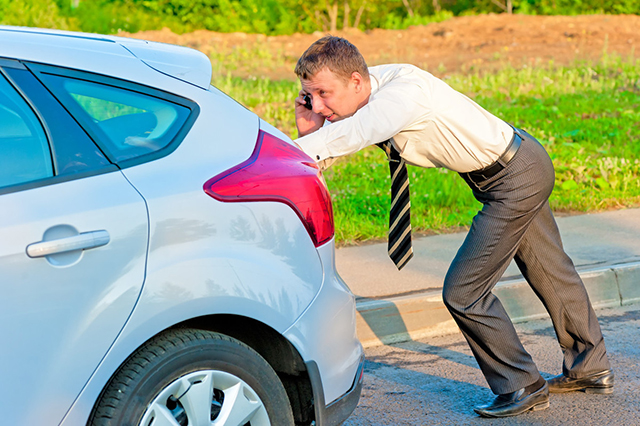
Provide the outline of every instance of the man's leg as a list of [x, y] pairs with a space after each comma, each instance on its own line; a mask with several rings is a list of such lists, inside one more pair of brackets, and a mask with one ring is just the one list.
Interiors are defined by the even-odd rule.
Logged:
[[554, 326], [558, 340], [564, 354], [563, 373], [567, 377], [580, 378], [610, 369], [603, 338], [598, 321], [583, 283], [568, 255], [564, 252], [559, 231], [547, 202], [528, 228], [515, 256], [515, 260], [524, 276], [548, 310]]
[[526, 136], [512, 161], [497, 175], [483, 182], [472, 182], [467, 176], [463, 175], [478, 200], [483, 203], [483, 208], [474, 219], [470, 231], [452, 263], [443, 285], [443, 300], [466, 338], [487, 381], [493, 392], [497, 394], [506, 394], [531, 385], [541, 378], [539, 373], [530, 356], [523, 347], [507, 314], [499, 300], [493, 295], [492, 290], [513, 258], [530, 225], [547, 202], [554, 184], [553, 166], [543, 147], [534, 139]]
[[492, 289], [503, 274], [515, 254], [518, 245], [533, 217], [523, 218], [517, 226], [512, 221], [492, 214], [493, 209], [486, 206], [474, 219], [470, 230], [463, 244], [459, 250], [446, 276], [443, 288], [443, 300], [466, 339], [492, 391], [496, 394], [506, 394], [533, 384], [539, 379], [540, 375], [530, 356], [523, 347], [512, 323], [498, 298], [492, 293]]

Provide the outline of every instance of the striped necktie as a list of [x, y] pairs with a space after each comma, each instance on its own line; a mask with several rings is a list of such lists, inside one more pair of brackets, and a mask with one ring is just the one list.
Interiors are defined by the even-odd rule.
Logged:
[[377, 144], [378, 147], [384, 150], [387, 155], [389, 163], [391, 179], [391, 201], [389, 221], [388, 252], [390, 257], [399, 270], [403, 268], [413, 256], [413, 252], [411, 240], [410, 205], [409, 187], [408, 174], [405, 162], [400, 156], [399, 152], [392, 146], [391, 139]]

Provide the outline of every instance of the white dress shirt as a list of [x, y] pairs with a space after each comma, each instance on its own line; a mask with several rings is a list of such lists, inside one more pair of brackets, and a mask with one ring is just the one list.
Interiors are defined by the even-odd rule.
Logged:
[[510, 125], [487, 111], [470, 99], [431, 74], [412, 65], [398, 64], [370, 67], [371, 93], [368, 103], [352, 116], [337, 122], [326, 125], [311, 134], [297, 139], [296, 143], [324, 170], [338, 157], [356, 152], [368, 146], [393, 138], [393, 144], [408, 164], [429, 168], [442, 167], [458, 172], [468, 172], [481, 169], [495, 162], [504, 152], [513, 136], [513, 130]]

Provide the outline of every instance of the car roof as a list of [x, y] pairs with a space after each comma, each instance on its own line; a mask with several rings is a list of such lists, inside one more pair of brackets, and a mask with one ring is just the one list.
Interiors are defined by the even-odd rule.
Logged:
[[136, 73], [137, 66], [129, 66], [134, 59], [161, 73], [205, 89], [209, 88], [212, 75], [211, 63], [208, 57], [199, 51], [186, 47], [123, 37], [47, 29], [9, 26], [0, 26], [0, 57], [9, 57], [22, 60], [48, 63], [66, 67], [113, 74], [112, 69], [120, 76], [126, 78], [127, 70], [135, 80], [140, 80], [140, 75]]

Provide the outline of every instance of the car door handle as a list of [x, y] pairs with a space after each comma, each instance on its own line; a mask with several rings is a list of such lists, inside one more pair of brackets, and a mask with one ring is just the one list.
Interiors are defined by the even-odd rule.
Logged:
[[98, 230], [89, 232], [81, 233], [77, 235], [70, 237], [47, 241], [42, 241], [28, 245], [26, 251], [28, 256], [32, 258], [42, 257], [55, 254], [78, 250], [96, 248], [108, 244], [110, 240], [109, 233], [105, 230]]

